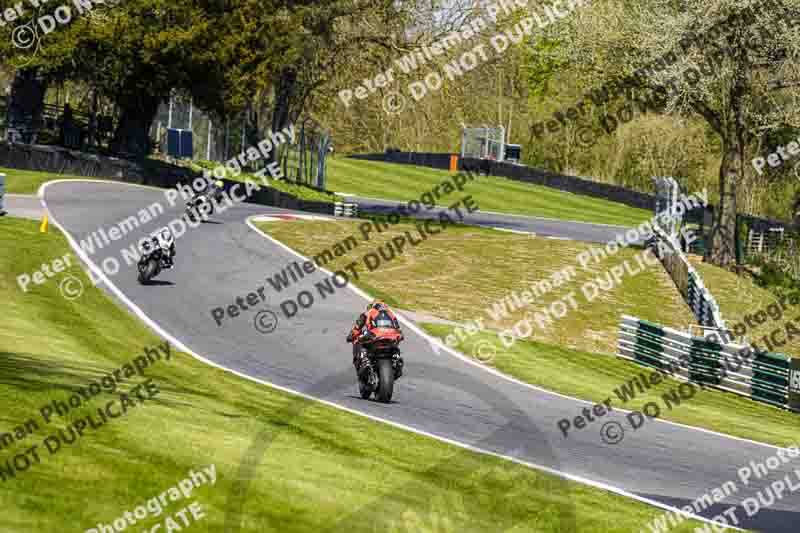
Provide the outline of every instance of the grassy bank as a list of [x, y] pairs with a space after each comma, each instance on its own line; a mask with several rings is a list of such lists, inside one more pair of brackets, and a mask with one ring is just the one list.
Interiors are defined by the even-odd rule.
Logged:
[[[404, 308], [459, 322], [482, 318], [486, 327], [501, 330], [510, 328], [530, 312], [541, 312], [562, 301], [570, 308], [566, 316], [551, 324], [544, 320], [533, 332], [533, 340], [589, 351], [611, 353], [615, 351], [619, 318], [623, 313], [666, 324], [684, 326], [693, 321], [691, 313], [660, 264], [649, 266], [636, 275], [623, 277], [620, 284], [607, 291], [597, 289], [611, 267], [627, 260], [632, 272], [638, 268], [635, 256], [643, 251], [639, 249], [627, 249], [582, 268], [575, 258], [588, 246], [583, 243], [550, 239], [467, 226], [449, 226], [446, 230], [415, 247], [406, 246], [402, 254], [371, 272], [361, 264], [359, 284], [370, 292]], [[360, 245], [326, 265], [330, 270], [340, 269], [370, 253], [376, 253], [394, 238], [415, 230], [412, 224], [397, 224], [380, 233], [373, 232], [369, 241], [362, 240], [357, 222], [343, 222], [261, 223], [262, 229], [311, 258], [353, 234]], [[533, 284], [568, 266], [573, 266], [575, 275], [540, 298], [530, 306], [492, 317], [493, 309], [499, 310], [503, 300], [513, 291], [520, 295]], [[570, 294], [578, 306], [574, 309], [568, 300]]]
[[[568, 193], [544, 186], [534, 185], [499, 177], [482, 177], [468, 184], [465, 190], [474, 196], [482, 210], [576, 221], [628, 226], [635, 226], [653, 215], [648, 211], [629, 207], [625, 205], [600, 199]], [[328, 159], [328, 188], [340, 192], [355, 194], [360, 196], [405, 201], [417, 199], [447, 179], [449, 172], [417, 166], [350, 159], [337, 157]]]
[[[99, 522], [107, 524], [187, 477], [189, 470], [215, 464], [217, 483], [196, 488], [190, 500], [170, 502], [162, 515], [136, 524], [137, 531], [163, 521], [193, 500], [200, 504], [206, 516], [191, 525], [193, 531], [221, 531], [227, 527], [226, 512], [241, 505], [242, 532], [300, 532], [326, 530], [414, 532], [421, 531], [564, 531], [559, 518], [573, 512], [580, 531], [626, 532], [637, 529], [661, 512], [656, 509], [574, 483], [566, 483], [524, 467], [463, 450], [243, 380], [178, 353], [144, 370], [145, 376], [123, 380], [124, 391], [150, 377], [160, 392], [154, 397], [54, 453], [47, 453], [41, 441], [79, 418], [92, 414], [118, 396], [106, 391], [46, 425], [38, 411], [53, 400], [67, 401], [76, 391], [139, 356], [145, 348], [162, 342], [104, 293], [94, 288], [76, 266], [24, 294], [15, 278], [69, 252], [65, 239], [57, 231], [41, 235], [35, 222], [6, 217], [0, 221], [0, 248], [14, 252], [0, 256], [0, 297], [5, 305], [5, 327], [0, 328], [0, 414], [0, 430], [8, 431], [32, 418], [41, 426], [0, 450], [0, 465], [37, 444], [41, 461], [0, 484], [0, 530], [16, 533], [89, 529]], [[61, 275], [74, 275], [84, 285], [84, 294], [72, 302], [60, 296]], [[245, 488], [235, 483], [241, 474], [250, 482]], [[675, 531], [692, 531], [697, 524], [687, 523]], [[241, 470], [243, 462], [254, 468]]]
[[[284, 180], [270, 179], [269, 184], [270, 187], [304, 200], [334, 202], [340, 200], [336, 195], [307, 186]], [[241, 173], [237, 176], [219, 163], [208, 161], [195, 161], [190, 166], [193, 170], [200, 172], [204, 169], [212, 171], [219, 167], [225, 169], [225, 178], [230, 180], [244, 182], [249, 179], [260, 185], [262, 181], [260, 177], [247, 173]]]

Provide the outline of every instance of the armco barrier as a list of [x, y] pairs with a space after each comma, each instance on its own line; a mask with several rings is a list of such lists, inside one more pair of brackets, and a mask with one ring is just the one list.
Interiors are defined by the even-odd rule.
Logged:
[[458, 154], [435, 153], [427, 153], [407, 152], [391, 151], [386, 153], [376, 154], [354, 154], [349, 156], [349, 158], [362, 160], [388, 162], [402, 164], [407, 164], [419, 166], [423, 166], [443, 170], [449, 170], [450, 166], [451, 156]]
[[358, 216], [358, 203], [354, 203], [334, 202], [334, 216], [354, 217]]
[[800, 358], [793, 358], [780, 354], [757, 352], [749, 347], [732, 343], [720, 344], [673, 329], [623, 314], [620, 324], [617, 355], [621, 357], [689, 381], [695, 382], [748, 397], [755, 400], [800, 412]]
[[[190, 185], [193, 179], [202, 175], [187, 168], [168, 164], [153, 159], [140, 162], [96, 155], [50, 146], [12, 144], [0, 142], [0, 166], [17, 169], [69, 174], [94, 178], [106, 178], [118, 181], [162, 188], [173, 188], [179, 183]], [[299, 199], [287, 193], [268, 187], [263, 187], [249, 196], [245, 201], [249, 203], [306, 211], [329, 215], [334, 213], [334, 203]], [[237, 182], [223, 178], [225, 191], [229, 191]]]
[[700, 324], [718, 329], [724, 329], [725, 325], [717, 303], [708, 289], [704, 286], [701, 276], [688, 260], [682, 251], [678, 242], [656, 225], [653, 225], [654, 235], [661, 244], [658, 255], [665, 269], [669, 274]]

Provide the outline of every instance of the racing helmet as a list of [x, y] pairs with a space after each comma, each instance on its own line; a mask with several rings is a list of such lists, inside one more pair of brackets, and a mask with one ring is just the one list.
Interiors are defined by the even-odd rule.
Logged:
[[222, 180], [216, 180], [214, 183], [214, 185], [218, 188], [223, 188], [224, 186], [224, 184]]
[[172, 233], [168, 227], [164, 227], [154, 233], [154, 237], [158, 242], [163, 243], [169, 245], [174, 242], [174, 237]]

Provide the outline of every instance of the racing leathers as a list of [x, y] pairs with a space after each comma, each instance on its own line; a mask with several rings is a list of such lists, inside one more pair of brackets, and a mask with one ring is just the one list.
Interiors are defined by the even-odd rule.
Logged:
[[170, 269], [175, 265], [173, 259], [176, 253], [174, 237], [168, 227], [164, 227], [153, 234], [153, 241], [155, 245], [161, 247], [162, 253], [163, 267]]
[[[380, 335], [382, 329], [391, 328], [400, 333], [400, 340], [403, 340], [399, 322], [393, 312], [382, 302], [378, 301], [370, 304], [365, 312], [360, 314], [354, 326], [347, 337], [346, 341], [353, 344], [353, 364], [359, 378], [365, 378], [369, 373], [371, 365], [368, 355], [369, 346], [373, 339]], [[402, 374], [402, 358], [398, 357], [398, 373], [397, 378]]]

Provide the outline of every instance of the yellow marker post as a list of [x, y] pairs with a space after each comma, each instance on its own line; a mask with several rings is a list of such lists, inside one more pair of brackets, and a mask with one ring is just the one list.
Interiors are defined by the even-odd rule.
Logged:
[[48, 220], [48, 216], [46, 215], [45, 214], [40, 227], [40, 231], [41, 233], [45, 233], [47, 232]]

